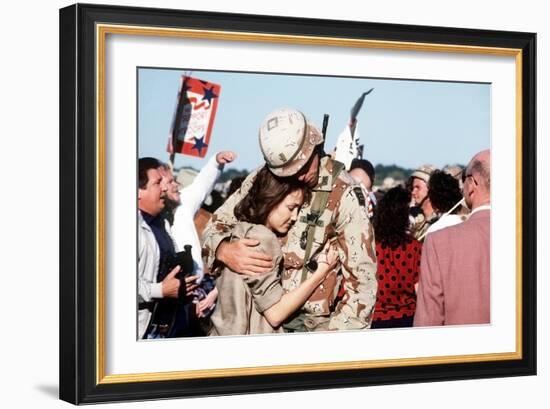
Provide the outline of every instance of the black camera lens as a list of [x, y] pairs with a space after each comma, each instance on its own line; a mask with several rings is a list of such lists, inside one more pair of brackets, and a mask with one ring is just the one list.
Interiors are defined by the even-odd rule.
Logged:
[[306, 267], [309, 271], [314, 272], [317, 270], [318, 266], [318, 265], [317, 261], [312, 259], [306, 265]]

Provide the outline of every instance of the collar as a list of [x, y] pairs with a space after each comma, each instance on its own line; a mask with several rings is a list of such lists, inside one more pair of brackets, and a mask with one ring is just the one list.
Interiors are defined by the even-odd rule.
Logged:
[[317, 186], [312, 189], [314, 191], [332, 191], [333, 183], [333, 177], [332, 173], [334, 161], [329, 157], [331, 156], [327, 155], [320, 158], [319, 167], [319, 175], [318, 182]]
[[145, 213], [138, 209], [138, 221], [140, 226], [145, 229], [149, 231], [152, 231], [150, 226], [149, 225], [146, 221], [144, 217], [144, 215]]
[[485, 205], [482, 205], [472, 210], [469, 217], [470, 217], [474, 214], [480, 211], [487, 210], [491, 210], [491, 205], [489, 204]]
[[146, 212], [140, 209], [139, 211], [141, 214], [143, 219], [146, 223], [147, 225], [151, 226], [154, 224], [158, 223], [162, 218], [160, 215], [160, 214], [156, 216], [153, 216]]
[[425, 217], [426, 222], [430, 223], [430, 224], [435, 222], [435, 221], [441, 217], [442, 216], [438, 213], [434, 211], [429, 217]]

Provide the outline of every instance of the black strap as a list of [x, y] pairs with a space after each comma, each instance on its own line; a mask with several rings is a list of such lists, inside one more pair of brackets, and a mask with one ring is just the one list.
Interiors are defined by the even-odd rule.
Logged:
[[156, 302], [155, 301], [151, 301], [149, 302], [140, 302], [138, 305], [138, 309], [140, 310], [144, 310], [146, 309], [152, 312], [154, 308]]
[[[306, 238], [305, 252], [303, 262], [301, 280], [302, 284], [306, 279], [308, 274], [308, 270], [307, 266], [313, 245], [314, 235], [316, 227], [325, 227], [319, 219], [325, 210], [331, 191], [317, 191], [310, 212], [306, 217], [306, 221], [307, 225], [306, 229], [303, 233], [303, 237]], [[345, 168], [344, 164], [338, 161], [333, 161], [332, 180], [334, 181]]]

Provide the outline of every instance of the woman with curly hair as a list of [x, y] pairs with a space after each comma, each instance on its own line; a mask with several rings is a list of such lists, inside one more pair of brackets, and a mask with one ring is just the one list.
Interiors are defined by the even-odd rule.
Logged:
[[465, 220], [466, 216], [459, 214], [464, 207], [460, 204], [463, 198], [458, 181], [452, 176], [442, 171], [436, 170], [432, 174], [429, 180], [428, 187], [428, 196], [435, 211], [440, 215], [438, 220], [428, 228], [426, 235], [435, 231], [458, 224]]
[[411, 198], [410, 192], [402, 187], [398, 186], [389, 190], [379, 202], [374, 217], [373, 224], [375, 232], [377, 264], [377, 273], [378, 287], [377, 300], [371, 328], [383, 328], [406, 327], [412, 326], [416, 305], [416, 297], [415, 286], [418, 282], [419, 276], [421, 253], [421, 243], [410, 235], [409, 206]]
[[303, 183], [291, 178], [280, 178], [275, 176], [264, 166], [258, 173], [248, 194], [233, 211], [239, 221], [233, 230], [232, 239], [254, 239], [260, 242], [257, 250], [272, 256], [274, 263], [273, 269], [266, 273], [251, 276], [236, 273], [228, 268], [224, 268], [216, 284], [219, 293], [218, 304], [211, 318], [213, 327], [209, 335], [238, 335], [282, 332], [281, 323], [303, 305], [313, 292], [324, 280], [329, 272], [335, 267], [337, 260], [337, 250], [329, 243], [319, 255], [315, 272], [297, 288], [285, 294], [281, 284], [281, 275], [283, 270], [281, 244], [290, 228], [296, 220], [300, 208], [304, 201], [309, 200], [309, 191]]

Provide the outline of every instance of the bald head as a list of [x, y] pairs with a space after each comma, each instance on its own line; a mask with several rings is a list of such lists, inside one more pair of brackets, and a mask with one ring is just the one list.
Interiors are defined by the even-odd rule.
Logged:
[[476, 154], [470, 161], [464, 171], [465, 180], [464, 178], [463, 194], [466, 203], [470, 209], [474, 209], [479, 206], [490, 203], [490, 187], [491, 183], [490, 170], [490, 150], [485, 150]]
[[471, 160], [467, 167], [467, 174], [472, 174], [476, 179], [480, 185], [490, 192], [490, 150], [488, 149], [480, 152], [475, 155]]

